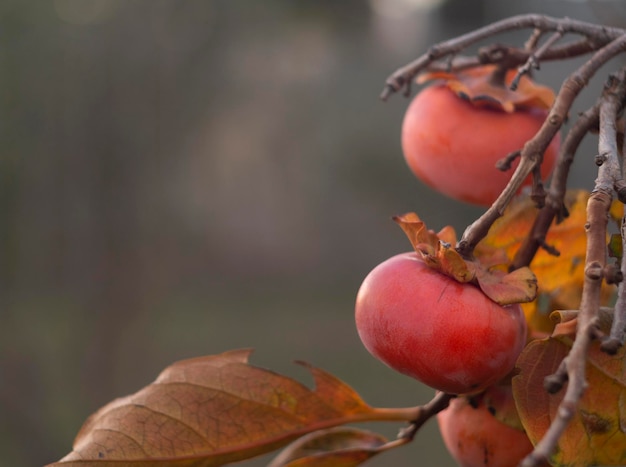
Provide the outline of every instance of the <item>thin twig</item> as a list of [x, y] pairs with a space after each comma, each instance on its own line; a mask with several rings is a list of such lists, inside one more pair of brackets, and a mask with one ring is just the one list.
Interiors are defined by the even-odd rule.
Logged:
[[515, 90], [517, 89], [520, 80], [523, 75], [529, 75], [533, 69], [539, 69], [539, 62], [543, 56], [550, 48], [554, 44], [563, 37], [564, 32], [560, 29], [556, 29], [558, 30], [537, 50], [531, 53], [525, 64], [518, 68], [518, 70], [510, 85], [510, 89]]
[[[591, 23], [574, 20], [570, 18], [559, 19], [535, 14], [529, 14], [511, 17], [491, 24], [458, 37], [438, 44], [431, 47], [428, 52], [395, 72], [387, 80], [381, 97], [384, 101], [393, 93], [403, 91], [408, 95], [413, 78], [421, 71], [428, 68], [433, 62], [451, 55], [455, 55], [480, 41], [507, 31], [531, 28], [547, 31], [563, 31], [563, 33], [573, 33], [582, 35], [591, 40], [583, 49], [589, 52], [588, 46], [591, 46], [592, 50], [597, 50], [605, 44], [625, 34], [626, 30], [618, 28], [612, 28]], [[543, 59], [547, 59], [551, 56], [546, 54]]]
[[[618, 286], [618, 297], [615, 304], [614, 317], [611, 329], [610, 334], [606, 340], [602, 342], [601, 347], [603, 351], [611, 355], [615, 355], [624, 344], [626, 340], [626, 284], [623, 279]], [[622, 220], [621, 229], [622, 249], [621, 268], [622, 272], [626, 270], [626, 215]]]
[[538, 28], [535, 28], [532, 33], [531, 35], [524, 45], [524, 49], [529, 52], [531, 52], [536, 49], [538, 43], [540, 39], [544, 33], [544, 31]]
[[401, 430], [398, 436], [399, 439], [403, 439], [408, 441], [412, 440], [417, 432], [424, 424], [424, 423], [435, 415], [448, 407], [449, 403], [457, 395], [441, 392], [437, 392], [433, 399], [426, 404], [420, 407], [420, 411], [417, 418], [411, 422], [409, 426]]
[[574, 160], [575, 154], [583, 139], [593, 128], [597, 128], [599, 116], [599, 102], [597, 104], [580, 115], [568, 132], [562, 144], [558, 155], [544, 207], [539, 212], [528, 235], [516, 253], [511, 265], [511, 270], [530, 265], [539, 248], [545, 248], [547, 233], [554, 219], [560, 222], [568, 215], [567, 208], [564, 203], [567, 187], [567, 182], [571, 166]]

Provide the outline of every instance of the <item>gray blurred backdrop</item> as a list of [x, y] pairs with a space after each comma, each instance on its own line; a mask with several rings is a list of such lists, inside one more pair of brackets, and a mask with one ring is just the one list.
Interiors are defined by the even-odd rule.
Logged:
[[[407, 100], [396, 95], [386, 104], [377, 99], [387, 74], [424, 52], [428, 45], [513, 14], [530, 11], [597, 21], [589, 4], [559, 0], [524, 1], [478, 0], [263, 1], [223, 0], [3, 0], [0, 4], [0, 283], [0, 464], [10, 466], [33, 466], [55, 461], [71, 450], [72, 439], [87, 416], [110, 399], [131, 393], [153, 380], [161, 369], [176, 360], [243, 347], [255, 347], [253, 362], [310, 383], [308, 375], [291, 362], [298, 358], [324, 368], [351, 384], [372, 406], [408, 406], [428, 401], [433, 391], [377, 362], [362, 348], [353, 324], [353, 300], [362, 279], [380, 261], [411, 248], [390, 216], [414, 209], [436, 230], [449, 223], [461, 230], [483, 210], [444, 199], [416, 181], [404, 165], [399, 143], [400, 127]], [[434, 423], [428, 423], [412, 444], [370, 461], [371, 466], [452, 466]], [[576, 183], [590, 189], [595, 174], [593, 146], [575, 165]], [[577, 62], [544, 65], [537, 78], [556, 86]], [[400, 424], [382, 424], [373, 428], [394, 437]], [[244, 465], [265, 466], [268, 456]], [[507, 36], [521, 44], [526, 34]]]

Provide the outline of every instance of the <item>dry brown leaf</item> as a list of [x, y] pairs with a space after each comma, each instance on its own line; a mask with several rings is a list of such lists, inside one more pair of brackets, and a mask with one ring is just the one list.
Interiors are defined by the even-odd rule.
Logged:
[[270, 467], [353, 467], [357, 466], [386, 449], [387, 439], [379, 434], [364, 430], [348, 427], [336, 427], [330, 429], [312, 433], [297, 440], [290, 445], [267, 466]]
[[248, 364], [251, 350], [236, 350], [221, 354], [180, 361], [165, 369], [154, 382], [136, 393], [113, 401], [89, 417], [76, 437], [72, 452], [52, 466], [69, 466], [175, 466], [200, 465], [205, 467], [223, 465], [272, 451], [309, 432], [357, 421], [376, 420], [400, 420], [404, 417], [393, 410], [373, 408], [366, 404], [352, 388], [325, 371], [306, 365], [315, 379], [315, 389], [311, 390], [295, 380]]

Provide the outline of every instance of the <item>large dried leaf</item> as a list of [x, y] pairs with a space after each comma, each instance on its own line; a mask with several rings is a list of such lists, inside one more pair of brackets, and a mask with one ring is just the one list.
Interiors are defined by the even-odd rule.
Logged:
[[486, 65], [452, 73], [446, 72], [427, 72], [420, 75], [417, 80], [419, 84], [434, 80], [443, 80], [448, 87], [459, 96], [469, 101], [474, 105], [498, 109], [510, 113], [518, 109], [532, 108], [539, 109], [550, 109], [555, 97], [553, 90], [545, 86], [536, 83], [526, 75], [522, 76], [516, 90], [512, 90], [510, 86], [516, 74], [516, 70], [511, 70], [507, 72], [504, 85], [495, 84], [492, 78], [497, 66], [493, 65]]
[[[600, 351], [598, 341], [591, 345], [586, 367], [588, 387], [583, 395], [576, 413], [560, 439], [555, 453], [551, 461], [558, 466], [617, 465], [626, 465], [626, 349], [622, 348], [616, 356], [610, 356]], [[555, 372], [571, 348], [572, 336], [564, 329], [575, 330], [569, 321], [554, 337], [533, 341], [525, 348], [517, 362], [519, 374], [513, 378], [513, 388], [519, 415], [530, 439], [535, 444], [541, 439], [554, 419], [566, 388], [555, 394], [548, 394], [543, 387], [545, 377]]]
[[165, 369], [154, 382], [136, 393], [113, 401], [88, 418], [75, 439], [73, 451], [53, 466], [158, 466], [216, 466], [248, 458], [274, 450], [309, 432], [356, 421], [383, 419], [405, 419], [397, 411], [372, 408], [363, 401], [353, 389], [326, 372], [306, 365], [315, 379], [315, 389], [311, 390], [295, 380], [248, 364], [250, 350], [237, 350], [217, 355], [196, 358], [178, 362]]
[[[535, 301], [522, 305], [532, 329], [545, 332], [551, 332], [553, 325], [548, 316], [554, 309], [575, 309], [579, 307], [584, 279], [584, 266], [586, 250], [586, 235], [584, 227], [586, 220], [586, 209], [589, 193], [582, 190], [572, 190], [567, 193], [565, 203], [570, 215], [559, 223], [553, 222], [546, 237], [546, 243], [560, 252], [558, 257], [543, 249], [538, 250], [530, 266], [538, 281], [538, 296]], [[479, 243], [475, 253], [485, 263], [495, 262], [502, 263], [510, 262], [529, 232], [537, 215], [537, 209], [529, 196], [520, 196], [508, 207], [503, 216], [496, 221], [483, 241]], [[604, 285], [603, 290], [603, 304], [607, 303], [615, 287]], [[611, 213], [614, 220], [619, 214], [618, 203], [614, 203]]]
[[386, 438], [376, 433], [360, 429], [348, 427], [337, 427], [312, 433], [297, 440], [290, 445], [267, 466], [270, 467], [354, 467], [359, 465], [374, 456], [388, 449], [388, 445], [394, 446], [398, 443], [389, 444]]
[[522, 268], [511, 273], [506, 272], [502, 265], [493, 264], [493, 255], [489, 256], [490, 263], [466, 260], [457, 252], [453, 246], [456, 242], [456, 236], [452, 227], [447, 227], [438, 233], [427, 229], [425, 223], [413, 212], [394, 217], [394, 221], [403, 229], [415, 251], [422, 259], [427, 266], [444, 274], [461, 283], [471, 282], [480, 287], [483, 292], [491, 299], [500, 304], [505, 305], [532, 301], [536, 297], [537, 283], [534, 274], [527, 268]]

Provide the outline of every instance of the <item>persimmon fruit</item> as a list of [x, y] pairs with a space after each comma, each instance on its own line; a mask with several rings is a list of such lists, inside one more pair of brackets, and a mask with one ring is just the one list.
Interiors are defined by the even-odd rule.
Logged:
[[[496, 163], [509, 154], [522, 149], [525, 143], [537, 133], [547, 116], [546, 110], [538, 108], [522, 108], [509, 112], [474, 103], [461, 97], [444, 84], [434, 84], [421, 90], [410, 104], [405, 114], [402, 127], [402, 147], [405, 160], [412, 172], [427, 185], [449, 197], [472, 204], [486, 206], [492, 204], [507, 184], [519, 160], [514, 161], [511, 169], [503, 172], [496, 167]], [[547, 177], [553, 168], [558, 151], [560, 141], [557, 134], [544, 154], [541, 169], [542, 178]], [[529, 175], [524, 184], [532, 183]]]
[[439, 429], [447, 449], [460, 467], [515, 467], [532, 451], [533, 447], [520, 422], [517, 413], [511, 387], [496, 385], [489, 388], [480, 396], [454, 398], [448, 408], [437, 414]]
[[500, 380], [511, 371], [526, 341], [527, 327], [523, 312], [518, 304], [502, 306], [485, 296], [479, 288], [469, 283], [461, 283], [427, 266], [416, 253], [403, 253], [382, 262], [368, 274], [358, 291], [355, 309], [356, 326], [361, 340], [368, 351], [387, 365], [434, 388], [448, 393], [463, 394], [479, 392]]

